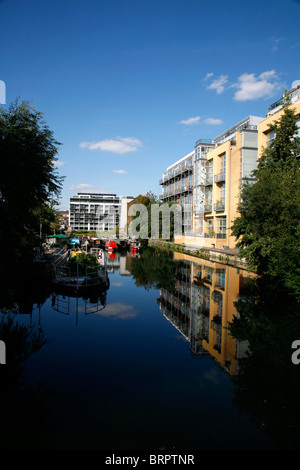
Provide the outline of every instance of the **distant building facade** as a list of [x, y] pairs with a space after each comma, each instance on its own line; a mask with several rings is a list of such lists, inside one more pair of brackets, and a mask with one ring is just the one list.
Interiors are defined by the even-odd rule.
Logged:
[[69, 222], [71, 230], [76, 231], [93, 231], [107, 233], [115, 232], [117, 227], [126, 225], [127, 219], [127, 202], [133, 198], [130, 196], [118, 196], [114, 194], [84, 193], [79, 193], [70, 198], [69, 213]]
[[57, 210], [56, 213], [57, 220], [60, 226], [60, 230], [63, 231], [64, 231], [68, 230], [69, 226], [69, 211], [67, 210]]

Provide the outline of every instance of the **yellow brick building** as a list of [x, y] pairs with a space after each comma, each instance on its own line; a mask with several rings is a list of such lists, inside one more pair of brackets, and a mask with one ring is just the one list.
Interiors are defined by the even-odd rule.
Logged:
[[[175, 243], [182, 243], [194, 246], [209, 248], [235, 248], [235, 238], [231, 236], [231, 225], [238, 214], [237, 209], [241, 184], [246, 179], [250, 179], [252, 170], [256, 168], [258, 148], [257, 125], [263, 118], [253, 116], [249, 116], [213, 140], [214, 148], [206, 148], [206, 152], [202, 153], [195, 150], [194, 173], [193, 224], [193, 234], [175, 236]], [[197, 173], [201, 173], [201, 177], [197, 179]]]
[[[241, 187], [244, 181], [253, 179], [251, 173], [257, 166], [257, 162], [266, 146], [275, 138], [274, 133], [270, 131], [269, 125], [280, 118], [283, 112], [281, 99], [270, 105], [266, 117], [249, 116], [244, 119], [214, 139], [199, 139], [194, 146], [194, 150], [181, 160], [189, 160], [189, 184], [182, 189], [176, 186], [176, 171], [170, 175], [169, 174], [177, 164], [170, 167], [160, 182], [163, 186], [162, 201], [171, 201], [183, 204], [190, 203], [191, 213], [190, 220], [185, 214], [185, 220], [189, 220], [180, 233], [175, 234], [175, 243], [201, 248], [232, 249], [236, 248], [236, 240], [231, 234], [231, 227], [235, 218], [239, 215], [237, 209], [239, 201]], [[296, 81], [288, 92], [291, 102], [289, 106], [295, 109], [297, 116], [298, 134], [300, 138], [300, 82]], [[182, 191], [182, 196], [176, 199], [176, 193]], [[182, 199], [184, 195], [185, 190], [189, 198]]]
[[[280, 100], [270, 105], [268, 111], [267, 116], [264, 120], [259, 123], [258, 128], [258, 157], [262, 156], [263, 149], [269, 145], [269, 144], [275, 137], [274, 133], [270, 131], [270, 124], [271, 124], [280, 119], [280, 118], [284, 112], [282, 108], [282, 104], [281, 100]], [[287, 92], [289, 97], [290, 97], [291, 103], [288, 107], [294, 109], [297, 115], [298, 135], [300, 138], [300, 83]]]

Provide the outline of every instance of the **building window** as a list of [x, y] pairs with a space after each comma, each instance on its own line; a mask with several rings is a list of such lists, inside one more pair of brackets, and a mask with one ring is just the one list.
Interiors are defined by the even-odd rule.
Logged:
[[276, 133], [273, 131], [272, 131], [268, 133], [267, 138], [267, 142], [269, 146], [272, 143], [276, 136]]
[[225, 216], [223, 217], [218, 217], [216, 218], [217, 230], [217, 237], [220, 238], [226, 238], [227, 222], [227, 217]]

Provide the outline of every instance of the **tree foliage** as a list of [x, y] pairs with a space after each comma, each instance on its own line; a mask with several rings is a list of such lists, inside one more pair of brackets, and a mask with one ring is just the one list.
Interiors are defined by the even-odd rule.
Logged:
[[26, 244], [25, 233], [35, 230], [39, 226], [41, 214], [47, 209], [49, 216], [49, 211], [57, 201], [61, 190], [63, 178], [58, 176], [55, 165], [60, 144], [54, 139], [53, 134], [44, 121], [42, 113], [24, 101], [20, 103], [16, 102], [10, 105], [8, 109], [0, 108], [0, 151], [1, 161], [0, 184], [0, 239], [2, 243], [11, 241], [16, 248]]
[[274, 132], [275, 137], [268, 147], [264, 149], [257, 168], [253, 173], [255, 183], [247, 183], [243, 185], [238, 209], [241, 215], [235, 219], [232, 228], [232, 233], [236, 237], [241, 256], [245, 257], [250, 269], [255, 269], [259, 275], [268, 275], [281, 278], [286, 285], [299, 294], [300, 277], [299, 266], [300, 214], [300, 170], [299, 166], [300, 142], [297, 136], [296, 115], [293, 108], [285, 106], [282, 116], [270, 126], [270, 130]]
[[153, 288], [158, 289], [164, 288], [172, 292], [175, 288], [176, 278], [176, 271], [180, 263], [174, 261], [172, 253], [162, 251], [149, 247], [144, 250], [139, 258], [132, 258], [131, 273], [137, 286], [143, 286], [147, 291]]

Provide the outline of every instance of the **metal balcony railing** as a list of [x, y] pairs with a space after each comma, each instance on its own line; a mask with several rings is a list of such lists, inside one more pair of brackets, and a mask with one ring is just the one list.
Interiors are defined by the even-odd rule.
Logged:
[[224, 211], [225, 209], [225, 203], [223, 202], [218, 202], [214, 204], [214, 210], [218, 212], [219, 211]]
[[222, 182], [226, 181], [225, 180], [225, 172], [222, 172], [214, 176], [214, 179], [215, 183]]
[[182, 172], [191, 171], [192, 171], [193, 167], [191, 164], [188, 164], [184, 166], [181, 170]]
[[195, 146], [195, 147], [200, 144], [211, 144], [213, 143], [212, 139], [201, 139], [200, 137], [200, 139], [196, 141]]
[[205, 187], [206, 186], [208, 186], [212, 185], [213, 181], [213, 177], [211, 176], [212, 177], [207, 177], [204, 182]]
[[216, 234], [207, 232], [205, 233], [204, 234], [204, 238], [213, 238], [216, 236], [214, 235]]
[[226, 233], [224, 232], [217, 232], [216, 234], [216, 238], [221, 239], [226, 239]]

